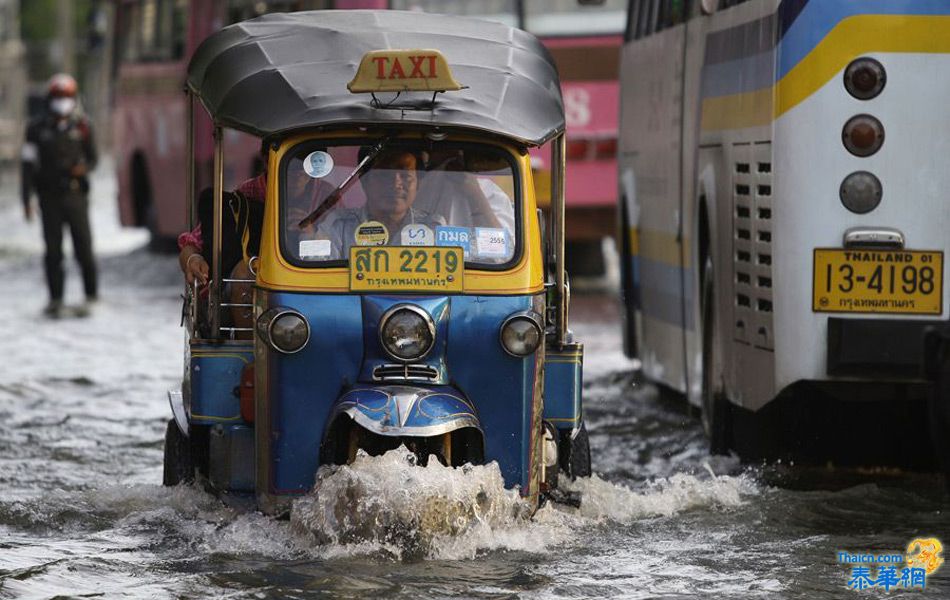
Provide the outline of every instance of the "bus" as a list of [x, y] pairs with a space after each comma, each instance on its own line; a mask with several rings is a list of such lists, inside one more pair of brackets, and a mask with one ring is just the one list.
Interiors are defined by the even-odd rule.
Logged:
[[[919, 448], [927, 389], [920, 376], [923, 330], [947, 317], [944, 260], [950, 216], [942, 196], [950, 183], [944, 130], [950, 123], [950, 79], [939, 75], [950, 68], [950, 2], [935, 0], [630, 0], [622, 54], [619, 177], [621, 253], [625, 351], [640, 360], [645, 377], [686, 396], [690, 405], [701, 409], [712, 452], [734, 451], [744, 458], [798, 456], [816, 459], [842, 451], [852, 438], [870, 434], [889, 450], [852, 458], [867, 463], [892, 452], [926, 454]], [[900, 435], [896, 424], [904, 417], [919, 435]]]
[[[616, 233], [616, 164], [619, 91], [618, 83], [619, 53], [625, 21], [625, 0], [609, 0], [599, 7], [578, 7], [575, 0], [270, 0], [117, 0], [117, 70], [114, 119], [120, 213], [125, 225], [148, 226], [156, 236], [168, 238], [185, 228], [183, 167], [185, 103], [181, 85], [189, 56], [205, 36], [224, 25], [268, 12], [336, 8], [396, 9], [447, 13], [495, 20], [530, 31], [541, 38], [552, 53], [560, 72], [568, 125], [567, 230], [569, 256], [577, 270], [595, 273], [603, 269], [602, 240]], [[232, 169], [225, 175], [232, 186], [251, 173], [257, 147], [242, 135], [228, 131], [228, 151], [242, 153], [237, 165], [248, 165], [247, 169]], [[206, 142], [196, 146], [196, 160], [201, 164], [196, 185], [203, 187], [210, 183], [211, 161], [210, 123], [202, 122], [196, 129], [196, 138]], [[535, 154], [541, 181], [548, 181], [546, 159], [551, 154], [545, 149]]]
[[0, 177], [7, 171], [12, 172], [14, 166], [19, 160], [22, 136], [25, 129], [24, 116], [26, 101], [24, 90], [26, 89], [26, 71], [24, 61], [24, 48], [20, 38], [18, 4], [15, 0], [0, 0]]
[[[204, 38], [225, 25], [269, 12], [329, 8], [330, 0], [272, 0], [265, 2], [245, 0], [116, 0], [115, 11], [113, 146], [116, 161], [119, 213], [123, 225], [149, 228], [156, 246], [164, 247], [187, 227], [185, 170], [185, 123], [187, 112], [184, 78], [189, 58]], [[225, 147], [231, 167], [225, 171], [226, 186], [234, 187], [259, 169], [257, 140], [233, 130], [225, 130]], [[200, 189], [211, 185], [213, 140], [211, 123], [202, 111], [196, 111], [196, 186]]]

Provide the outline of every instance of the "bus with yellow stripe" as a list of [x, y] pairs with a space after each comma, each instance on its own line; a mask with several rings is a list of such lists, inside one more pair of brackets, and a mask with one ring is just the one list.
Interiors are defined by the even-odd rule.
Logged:
[[[903, 417], [919, 424], [928, 392], [920, 377], [923, 330], [945, 317], [944, 257], [950, 224], [945, 197], [950, 184], [946, 130], [950, 122], [950, 1], [939, 0], [630, 0], [621, 65], [621, 120], [618, 162], [626, 352], [639, 358], [646, 377], [686, 396], [690, 405], [700, 408], [713, 452], [737, 451], [742, 457], [821, 456], [839, 451], [846, 435], [866, 426], [899, 438], [890, 426]], [[816, 433], [815, 424], [823, 420], [832, 434]]]

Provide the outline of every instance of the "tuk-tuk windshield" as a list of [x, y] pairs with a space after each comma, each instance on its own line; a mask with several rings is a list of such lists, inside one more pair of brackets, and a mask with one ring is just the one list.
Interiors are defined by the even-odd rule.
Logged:
[[[281, 221], [283, 252], [293, 263], [305, 266], [328, 266], [348, 260], [351, 246], [455, 246], [463, 249], [467, 267], [497, 267], [511, 261], [517, 254], [519, 237], [516, 217], [520, 200], [513, 158], [500, 149], [480, 144], [441, 142], [400, 142], [384, 143], [376, 153], [372, 145], [303, 143], [282, 160]], [[367, 155], [370, 159], [358, 170]]]

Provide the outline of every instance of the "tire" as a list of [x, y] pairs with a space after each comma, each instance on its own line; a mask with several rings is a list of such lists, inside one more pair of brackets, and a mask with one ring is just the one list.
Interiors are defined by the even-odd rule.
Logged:
[[163, 486], [174, 486], [183, 483], [192, 483], [195, 478], [195, 469], [191, 449], [190, 439], [182, 434], [174, 420], [170, 419], [167, 425], [165, 437], [164, 452]]
[[707, 256], [704, 262], [702, 284], [701, 309], [703, 334], [702, 346], [702, 423], [709, 442], [710, 453], [714, 455], [728, 454], [729, 448], [729, 437], [731, 430], [731, 411], [728, 401], [716, 391], [714, 367], [716, 363], [715, 358], [716, 320], [714, 300], [713, 265], [711, 256]]
[[950, 343], [942, 340], [934, 354], [936, 359], [933, 364], [937, 368], [933, 389], [928, 399], [928, 416], [931, 438], [938, 464], [944, 475], [948, 494], [950, 494], [950, 359], [946, 358], [946, 353], [950, 348]]
[[638, 342], [636, 338], [635, 316], [637, 301], [633, 278], [633, 263], [634, 259], [631, 253], [630, 225], [626, 203], [626, 198], [621, 198], [620, 232], [621, 248], [620, 246], [621, 292], [623, 325], [622, 329], [624, 354], [629, 358], [638, 358]]
[[581, 427], [576, 436], [572, 439], [568, 433], [563, 435], [559, 443], [559, 462], [561, 470], [572, 480], [581, 477], [589, 477], [592, 473], [590, 445], [586, 424], [582, 422]]

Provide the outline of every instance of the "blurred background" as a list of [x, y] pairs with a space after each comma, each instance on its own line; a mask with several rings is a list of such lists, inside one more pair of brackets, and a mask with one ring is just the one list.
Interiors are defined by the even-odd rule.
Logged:
[[[28, 119], [43, 110], [46, 80], [56, 72], [72, 73], [79, 83], [82, 107], [93, 122], [99, 150], [107, 159], [97, 176], [115, 178], [110, 186], [122, 225], [147, 229], [153, 249], [174, 249], [174, 237], [185, 228], [184, 137], [185, 100], [181, 91], [189, 57], [208, 34], [226, 25], [271, 12], [338, 8], [406, 9], [459, 14], [505, 22], [537, 34], [551, 50], [561, 74], [568, 129], [568, 267], [578, 285], [611, 286], [616, 280], [617, 133], [619, 105], [618, 66], [625, 20], [625, 0], [610, 0], [598, 6], [584, 6], [573, 0], [299, 0], [0, 0], [0, 208], [16, 203], [20, 145]], [[256, 171], [256, 142], [235, 132], [228, 132], [228, 185], [241, 181]], [[548, 200], [547, 148], [533, 153], [541, 202]], [[199, 190], [210, 183], [210, 142], [197, 150]], [[210, 125], [199, 115], [198, 132], [210, 133]]]

